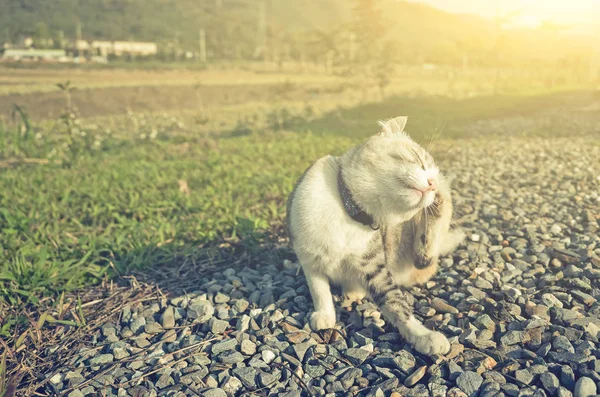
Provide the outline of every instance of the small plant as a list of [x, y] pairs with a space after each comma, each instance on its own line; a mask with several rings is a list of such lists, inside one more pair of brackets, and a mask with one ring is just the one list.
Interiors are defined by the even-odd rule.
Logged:
[[82, 127], [81, 122], [77, 114], [77, 110], [72, 106], [71, 93], [75, 89], [69, 81], [56, 85], [65, 93], [66, 104], [66, 108], [59, 118], [58, 131], [63, 138], [51, 153], [53, 155], [61, 158], [63, 166], [71, 167], [84, 158], [88, 156], [93, 152], [102, 148], [103, 142], [103, 137], [96, 131], [92, 128], [87, 129]]
[[252, 123], [246, 118], [244, 119], [238, 119], [234, 128], [230, 131], [229, 136], [235, 137], [236, 136], [250, 135], [253, 132]]
[[72, 106], [72, 97], [71, 92], [76, 89], [71, 84], [69, 80], [68, 80], [64, 83], [60, 83], [56, 84], [56, 86], [63, 91], [65, 95], [66, 105], [66, 109], [71, 112]]
[[36, 157], [44, 157], [45, 149], [43, 140], [41, 135], [35, 133], [34, 129], [25, 110], [20, 106], [15, 104], [13, 108], [13, 118], [16, 122], [16, 126], [10, 127], [0, 123], [0, 158], [8, 159], [13, 158], [20, 159]]
[[313, 109], [310, 107], [305, 108], [303, 112], [299, 114], [295, 114], [290, 111], [287, 107], [283, 107], [283, 108], [269, 112], [267, 116], [267, 126], [271, 129], [276, 131], [288, 129], [292, 127], [305, 121], [312, 115]]

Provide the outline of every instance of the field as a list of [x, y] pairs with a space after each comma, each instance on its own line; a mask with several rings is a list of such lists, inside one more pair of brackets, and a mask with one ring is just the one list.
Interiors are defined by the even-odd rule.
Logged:
[[[13, 70], [1, 77], [0, 83], [0, 176], [0, 334], [15, 356], [23, 345], [42, 350], [45, 342], [28, 329], [55, 331], [58, 324], [84, 327], [91, 314], [76, 296], [88, 297], [92, 286], [124, 283], [129, 274], [170, 292], [189, 289], [195, 281], [178, 279], [184, 270], [199, 277], [223, 261], [250, 266], [280, 266], [284, 258], [294, 259], [285, 248], [284, 202], [301, 172], [321, 155], [338, 154], [376, 131], [376, 120], [401, 115], [409, 116], [408, 132], [426, 146], [432, 143], [434, 156], [451, 168], [453, 148], [476, 147], [486, 140], [498, 141], [565, 137], [589, 140], [589, 148], [598, 148], [599, 92], [558, 85], [548, 91], [543, 82], [523, 88], [520, 81], [509, 80], [498, 91], [485, 74], [452, 77], [448, 71], [429, 72], [408, 70], [396, 78], [383, 97], [376, 87], [325, 75], [261, 74], [235, 71]], [[69, 80], [76, 90], [66, 93], [54, 85]], [[58, 316], [66, 299], [79, 309]], [[53, 313], [45, 328], [39, 323], [40, 313]], [[77, 110], [67, 112], [69, 99]]]

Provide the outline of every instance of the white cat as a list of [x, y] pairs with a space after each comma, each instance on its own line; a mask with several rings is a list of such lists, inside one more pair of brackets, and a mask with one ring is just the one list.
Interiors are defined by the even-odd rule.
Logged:
[[451, 346], [445, 336], [426, 328], [412, 315], [411, 298], [402, 288], [427, 281], [437, 271], [438, 257], [453, 250], [464, 238], [462, 231], [449, 229], [452, 216], [452, 203], [449, 185], [435, 164], [430, 154], [411, 139], [404, 131], [407, 117], [399, 117], [379, 123], [383, 131], [338, 157], [326, 156], [315, 162], [301, 177], [288, 200], [287, 218], [290, 241], [302, 267], [310, 289], [315, 309], [310, 318], [311, 327], [316, 330], [331, 328], [336, 324], [336, 314], [330, 289], [330, 283], [341, 285], [344, 293], [350, 299], [359, 300], [368, 295], [377, 303], [385, 318], [396, 326], [405, 339], [423, 354], [446, 354]]

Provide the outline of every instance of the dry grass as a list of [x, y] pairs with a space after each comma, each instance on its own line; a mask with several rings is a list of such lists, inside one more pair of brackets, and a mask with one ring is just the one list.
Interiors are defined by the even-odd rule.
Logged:
[[[117, 320], [124, 305], [135, 305], [146, 301], [163, 299], [164, 295], [158, 288], [139, 283], [132, 278], [129, 286], [118, 286], [111, 281], [106, 281], [96, 288], [86, 290], [80, 295], [63, 295], [57, 300], [46, 300], [40, 308], [24, 308], [13, 314], [22, 319], [26, 319], [21, 326], [15, 327], [14, 334], [0, 341], [6, 353], [6, 390], [13, 389], [16, 396], [51, 395], [52, 389], [48, 384], [52, 372], [58, 368], [65, 368], [71, 366], [74, 359], [81, 355], [80, 350], [93, 348], [91, 344], [91, 336], [97, 333], [105, 322]], [[4, 307], [2, 315], [6, 315], [12, 309]]]
[[273, 84], [289, 81], [293, 83], [304, 84], [330, 84], [340, 81], [336, 77], [319, 74], [256, 73], [251, 71], [233, 70], [137, 70], [115, 69], [109, 70], [53, 69], [0, 69], [0, 95], [19, 94], [56, 91], [56, 84], [68, 80], [79, 89], [91, 89], [117, 87], [161, 86], [192, 86], [201, 84], [207, 86], [219, 85], [232, 86], [250, 84], [254, 85]]
[[[48, 396], [57, 394], [49, 381], [58, 370], [75, 369], [74, 363], [93, 351], [102, 349], [104, 345], [96, 345], [92, 340], [94, 336], [99, 334], [103, 325], [110, 322], [118, 324], [124, 305], [133, 308], [153, 300], [164, 306], [170, 294], [193, 290], [202, 276], [224, 264], [224, 260], [217, 261], [206, 258], [202, 260], [188, 258], [182, 261], [146, 272], [106, 281], [97, 286], [74, 294], [63, 294], [57, 299], [46, 299], [37, 307], [26, 307], [18, 310], [5, 306], [0, 308], [0, 317], [10, 316], [23, 319], [22, 324], [16, 326], [11, 336], [0, 339], [3, 354], [0, 358], [0, 393], [3, 397], [22, 396]], [[60, 391], [65, 395], [76, 388], [82, 388], [117, 367], [129, 362], [143, 358], [159, 344], [164, 343], [161, 339], [136, 353], [117, 361], [102, 366], [82, 383], [73, 388]], [[188, 358], [196, 351], [200, 351], [205, 344], [224, 336], [220, 335], [171, 352], [171, 357], [186, 351], [185, 358], [164, 363], [158, 363], [140, 378], [134, 379], [137, 381]], [[228, 268], [249, 264], [249, 257], [240, 257], [235, 261], [227, 260]], [[193, 330], [176, 327], [178, 333], [187, 335]], [[125, 384], [111, 385], [122, 388]]]

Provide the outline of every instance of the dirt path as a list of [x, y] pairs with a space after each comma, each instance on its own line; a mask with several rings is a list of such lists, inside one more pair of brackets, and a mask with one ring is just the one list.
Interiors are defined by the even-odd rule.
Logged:
[[[270, 85], [231, 85], [155, 86], [102, 88], [79, 90], [72, 91], [72, 104], [78, 108], [82, 117], [102, 116], [125, 113], [129, 108], [133, 111], [155, 111], [175, 109], [198, 109], [204, 107], [213, 107], [246, 103], [261, 98], [280, 98], [283, 94], [287, 97], [302, 97], [311, 89], [272, 84]], [[0, 117], [9, 118], [16, 104], [24, 108], [33, 120], [51, 119], [58, 117], [66, 106], [65, 94], [61, 92], [49, 92], [45, 93], [19, 94], [4, 96], [0, 96]]]

